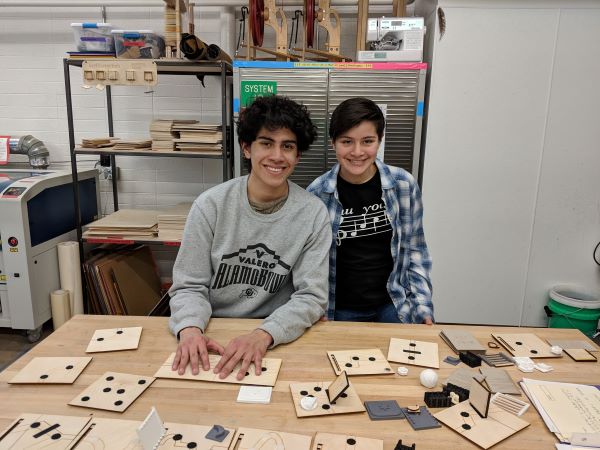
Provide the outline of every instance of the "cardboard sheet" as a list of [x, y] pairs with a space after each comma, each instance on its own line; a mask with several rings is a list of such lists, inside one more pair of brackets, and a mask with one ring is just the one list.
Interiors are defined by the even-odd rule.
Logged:
[[516, 416], [505, 411], [493, 404], [490, 405], [487, 418], [483, 418], [473, 409], [468, 400], [435, 414], [434, 417], [447, 426], [475, 444], [485, 449], [489, 448], [530, 425], [529, 423]]

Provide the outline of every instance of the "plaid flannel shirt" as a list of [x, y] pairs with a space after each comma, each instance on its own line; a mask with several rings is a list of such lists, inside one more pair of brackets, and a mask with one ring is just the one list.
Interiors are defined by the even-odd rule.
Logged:
[[[401, 321], [407, 323], [421, 323], [428, 317], [434, 320], [430, 274], [432, 264], [425, 240], [422, 223], [422, 204], [420, 190], [412, 175], [403, 169], [389, 166], [377, 159], [375, 161], [380, 175], [383, 194], [382, 198], [386, 207], [386, 211], [392, 227], [391, 251], [393, 259], [393, 269], [388, 279], [387, 290], [396, 308]], [[330, 249], [328, 319], [334, 320], [336, 283], [336, 240], [342, 213], [342, 206], [338, 198], [337, 185], [337, 177], [339, 170], [338, 163], [333, 168], [312, 182], [307, 190], [321, 199], [327, 207], [332, 225], [332, 243]]]

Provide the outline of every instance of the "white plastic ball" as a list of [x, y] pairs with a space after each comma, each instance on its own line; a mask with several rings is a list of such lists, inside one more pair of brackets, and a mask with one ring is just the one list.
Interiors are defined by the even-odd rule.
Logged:
[[421, 372], [420, 377], [420, 381], [422, 385], [428, 388], [432, 388], [436, 386], [438, 380], [438, 376], [436, 372], [431, 369], [426, 369]]

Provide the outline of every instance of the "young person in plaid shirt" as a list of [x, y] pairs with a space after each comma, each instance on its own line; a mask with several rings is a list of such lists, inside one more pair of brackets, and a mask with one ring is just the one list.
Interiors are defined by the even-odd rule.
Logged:
[[332, 241], [330, 249], [328, 320], [392, 322], [390, 323], [433, 323], [432, 287], [430, 277], [431, 261], [425, 240], [422, 223], [423, 210], [420, 190], [412, 175], [405, 170], [387, 165], [377, 158], [377, 152], [383, 136], [385, 119], [379, 107], [372, 101], [365, 98], [351, 98], [341, 103], [332, 114], [329, 131], [338, 162], [332, 169], [315, 180], [307, 189], [322, 200], [327, 207], [332, 224]]

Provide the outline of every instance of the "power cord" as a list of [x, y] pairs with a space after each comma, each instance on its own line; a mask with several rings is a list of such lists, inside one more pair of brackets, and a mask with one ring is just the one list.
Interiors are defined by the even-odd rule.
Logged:
[[596, 246], [593, 252], [593, 257], [596, 264], [600, 266], [600, 261], [597, 257], [598, 250], [600, 246], [600, 241]]

